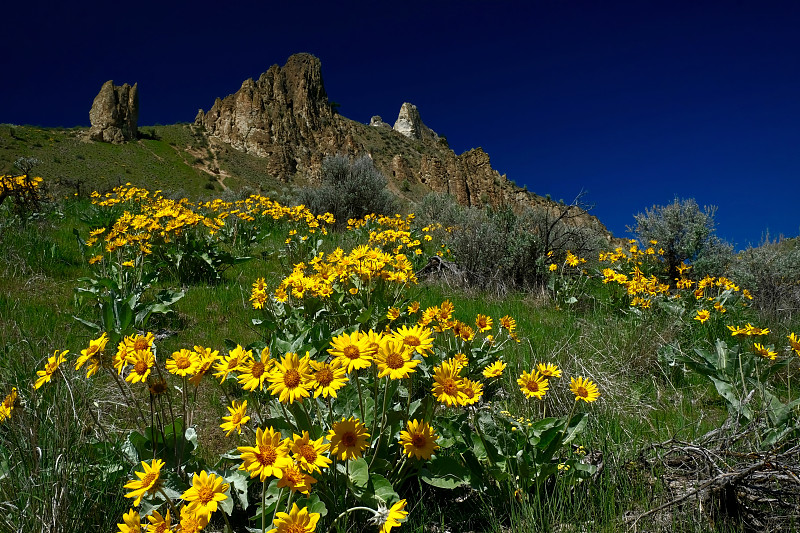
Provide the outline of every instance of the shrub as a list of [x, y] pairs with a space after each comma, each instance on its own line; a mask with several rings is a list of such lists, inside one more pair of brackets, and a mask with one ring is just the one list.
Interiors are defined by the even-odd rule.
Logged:
[[788, 318], [800, 308], [800, 246], [799, 238], [771, 241], [767, 236], [760, 246], [748, 248], [736, 255], [731, 270], [732, 276], [737, 282], [751, 290], [754, 298], [753, 305], [762, 312], [772, 314], [787, 313]]
[[664, 250], [664, 257], [667, 262], [669, 279], [673, 280], [677, 278], [679, 265], [688, 259], [695, 267], [697, 274], [721, 274], [730, 261], [732, 246], [715, 235], [715, 220], [716, 206], [704, 206], [702, 211], [694, 199], [675, 199], [673, 203], [665, 206], [656, 205], [642, 213], [634, 215], [636, 223], [635, 227], [627, 227], [643, 245], [651, 241], [657, 241], [659, 247]]
[[298, 204], [303, 204], [313, 213], [317, 215], [331, 213], [339, 225], [346, 225], [348, 219], [361, 218], [368, 214], [391, 214], [397, 209], [393, 195], [386, 189], [387, 180], [374, 166], [370, 157], [363, 156], [353, 161], [342, 155], [326, 157], [322, 164], [321, 173], [322, 184], [317, 187], [307, 187], [299, 191], [296, 200]]

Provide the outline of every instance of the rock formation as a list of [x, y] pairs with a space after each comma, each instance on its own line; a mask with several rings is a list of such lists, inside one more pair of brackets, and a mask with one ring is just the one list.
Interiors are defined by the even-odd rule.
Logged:
[[137, 83], [130, 87], [127, 83], [116, 87], [110, 79], [101, 88], [94, 100], [89, 114], [91, 126], [89, 133], [90, 138], [97, 141], [109, 142], [117, 144], [136, 139], [138, 134], [137, 124], [139, 108]]
[[[510, 206], [517, 210], [526, 207], [553, 207], [554, 203], [518, 187], [491, 167], [489, 155], [479, 147], [456, 155], [439, 136], [422, 122], [419, 111], [413, 104], [403, 103], [393, 129], [378, 116], [372, 117], [369, 125], [350, 120], [332, 111], [323, 83], [319, 59], [309, 54], [298, 54], [290, 57], [283, 67], [274, 65], [256, 80], [247, 79], [236, 93], [215, 101], [208, 113], [198, 112], [194, 124], [204, 127], [212, 143], [225, 143], [231, 147], [264, 158], [263, 171], [273, 177], [289, 183], [298, 177], [319, 181], [321, 162], [329, 155], [342, 154], [350, 156], [369, 155], [378, 169], [388, 178], [388, 187], [403, 197], [412, 189], [419, 191], [425, 187], [408, 187], [419, 183], [432, 191], [451, 193], [462, 206]], [[578, 223], [582, 225], [594, 225], [605, 231], [597, 219], [586, 213]]]
[[397, 120], [394, 125], [394, 130], [409, 138], [420, 140], [438, 140], [438, 135], [424, 124], [421, 119], [419, 112], [416, 106], [407, 102], [402, 104]]

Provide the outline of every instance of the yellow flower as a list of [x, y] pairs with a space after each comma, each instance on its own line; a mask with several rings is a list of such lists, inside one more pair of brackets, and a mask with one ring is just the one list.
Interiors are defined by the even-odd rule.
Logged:
[[87, 368], [87, 373], [86, 378], [90, 377], [96, 373], [100, 366], [100, 355], [104, 349], [109, 339], [105, 332], [97, 339], [91, 340], [88, 348], [81, 351], [81, 356], [76, 360], [75, 369], [79, 370], [84, 364], [88, 363]]
[[3, 401], [0, 405], [0, 422], [4, 422], [5, 420], [10, 418], [18, 397], [17, 388], [13, 387], [11, 392], [5, 397]]
[[481, 398], [483, 391], [483, 384], [479, 382], [464, 378], [461, 384], [461, 391], [464, 395], [464, 399], [462, 400], [461, 405], [471, 405], [477, 403]]
[[203, 377], [210, 371], [213, 364], [219, 355], [219, 351], [196, 345], [194, 347], [194, 351], [197, 355], [198, 359], [198, 363], [193, 376], [188, 380], [193, 386], [198, 386]]
[[311, 440], [308, 432], [303, 430], [302, 435], [293, 434], [293, 441], [291, 445], [291, 451], [296, 464], [309, 473], [320, 472], [322, 468], [326, 468], [330, 466], [331, 460], [322, 454], [328, 451], [330, 444], [323, 444], [323, 436], [316, 440]]
[[238, 377], [239, 382], [245, 390], [263, 390], [264, 382], [269, 379], [270, 371], [275, 362], [270, 357], [268, 350], [262, 350], [259, 361], [252, 357], [246, 357], [236, 369], [241, 373]]
[[542, 400], [549, 388], [548, 380], [536, 370], [531, 373], [523, 371], [517, 382], [521, 390], [527, 398], [535, 397]]
[[186, 349], [181, 349], [181, 350], [174, 352], [171, 357], [166, 362], [166, 368], [169, 373], [180, 376], [193, 375], [199, 362], [196, 354]]
[[296, 503], [292, 502], [292, 507], [289, 513], [282, 512], [278, 512], [273, 523], [275, 527], [267, 533], [313, 533], [320, 517], [320, 513], [309, 512], [307, 508], [299, 509]]
[[391, 379], [402, 379], [408, 377], [411, 373], [415, 371], [414, 369], [421, 361], [412, 358], [413, 350], [395, 338], [391, 337], [386, 337], [381, 342], [379, 346], [378, 352], [375, 357], [375, 361], [379, 371], [378, 376], [380, 378], [388, 376]]
[[591, 402], [595, 401], [599, 398], [599, 394], [597, 385], [589, 379], [578, 376], [577, 381], [575, 378], [571, 378], [571, 382], [570, 389], [575, 396], [576, 401], [580, 399], [587, 402]]
[[141, 533], [142, 529], [141, 518], [138, 512], [133, 508], [123, 515], [123, 523], [117, 524], [119, 528], [119, 533]]
[[235, 430], [240, 435], [242, 431], [242, 426], [250, 420], [250, 417], [246, 415], [247, 401], [245, 399], [239, 406], [234, 399], [231, 406], [226, 408], [230, 411], [230, 416], [225, 416], [221, 419], [225, 422], [220, 426], [222, 430], [226, 431], [226, 437], [229, 437]]
[[434, 384], [432, 390], [434, 396], [437, 400], [449, 406], [462, 405], [466, 397], [464, 393], [461, 389], [462, 383], [462, 378], [458, 375], [461, 368], [446, 361], [434, 368]]
[[334, 338], [331, 342], [332, 348], [328, 349], [328, 352], [348, 373], [354, 370], [370, 367], [371, 363], [376, 350], [372, 345], [368, 336], [363, 336], [357, 331], [350, 334], [346, 333]]
[[147, 528], [147, 533], [171, 533], [171, 519], [169, 510], [167, 510], [166, 515], [162, 516], [157, 510], [153, 510], [151, 515], [147, 516], [147, 518], [150, 523]]
[[135, 498], [133, 504], [135, 508], [140, 505], [142, 498], [145, 494], [153, 494], [158, 490], [159, 484], [160, 470], [165, 465], [164, 461], [157, 459], [153, 459], [150, 466], [142, 460], [143, 472], [136, 471], [135, 474], [139, 479], [132, 480], [125, 484], [123, 488], [134, 490], [124, 495], [128, 498]]
[[399, 308], [395, 307], [390, 307], [388, 311], [387, 312], [387, 318], [391, 321], [393, 321], [399, 318], [401, 313]]
[[478, 314], [475, 322], [476, 326], [480, 332], [485, 332], [491, 330], [492, 326], [493, 326], [493, 322], [491, 318], [487, 316], [482, 314]]
[[179, 531], [182, 533], [198, 533], [209, 523], [209, 517], [203, 514], [199, 515], [194, 512], [189, 506], [182, 507], [180, 512], [181, 514]]
[[414, 456], [419, 459], [423, 459], [428, 460], [439, 447], [436, 441], [438, 437], [429, 425], [423, 421], [414, 420], [408, 421], [406, 430], [401, 431], [399, 441], [408, 457]]
[[34, 388], [38, 389], [46, 383], [50, 382], [53, 375], [58, 369], [60, 365], [66, 361], [66, 355], [70, 350], [61, 351], [60, 355], [57, 349], [53, 356], [49, 357], [44, 369], [36, 372], [38, 377], [34, 384]]
[[469, 361], [467, 356], [463, 353], [458, 353], [448, 360], [451, 364], [458, 367], [459, 369], [468, 367]]
[[551, 272], [555, 272], [558, 268], [559, 267], [555, 264], [551, 264], [548, 266], [548, 270]]
[[283, 468], [292, 463], [288, 455], [289, 449], [289, 441], [282, 441], [280, 433], [271, 427], [264, 431], [259, 427], [256, 432], [256, 444], [253, 448], [245, 446], [236, 448], [241, 454], [240, 459], [244, 462], [238, 469], [248, 471], [251, 477], [258, 476], [263, 483], [269, 475], [281, 479]]
[[360, 420], [351, 417], [334, 423], [327, 436], [330, 443], [330, 452], [332, 456], [337, 457], [341, 460], [347, 460], [359, 458], [367, 447], [370, 434], [366, 432], [366, 428]]
[[229, 497], [224, 493], [229, 489], [229, 484], [224, 483], [224, 478], [216, 476], [215, 474], [208, 474], [204, 469], [199, 475], [195, 474], [192, 479], [192, 486], [183, 493], [181, 497], [185, 501], [189, 502], [187, 507], [191, 511], [198, 517], [203, 517], [207, 520], [210, 520], [210, 515], [218, 509], [218, 502], [226, 500]]
[[268, 377], [270, 383], [268, 390], [274, 395], [278, 396], [281, 403], [291, 403], [295, 401], [302, 402], [303, 398], [310, 396], [310, 390], [313, 385], [310, 373], [310, 359], [308, 355], [301, 358], [295, 353], [290, 352], [285, 355], [280, 363], [276, 363], [273, 370]]
[[389, 533], [392, 528], [401, 526], [401, 521], [404, 521], [409, 513], [404, 510], [406, 506], [407, 502], [404, 498], [394, 504], [391, 508], [388, 509], [382, 506], [379, 506], [377, 515], [374, 522], [380, 525], [379, 533]]
[[777, 352], [773, 351], [759, 343], [754, 343], [754, 352], [762, 356], [771, 360], [775, 360], [777, 356]]
[[500, 327], [507, 330], [510, 334], [514, 332], [517, 326], [516, 320], [507, 315], [500, 319]]
[[151, 350], [155, 338], [153, 332], [149, 332], [144, 335], [126, 336], [123, 341], [129, 353], [138, 350]]
[[407, 310], [409, 314], [416, 314], [420, 309], [420, 303], [417, 301], [415, 301], [408, 305]]
[[789, 336], [787, 336], [792, 350], [800, 357], [800, 338], [792, 331]]
[[281, 469], [282, 475], [279, 480], [277, 486], [279, 488], [287, 487], [293, 492], [300, 492], [306, 494], [310, 492], [311, 485], [317, 481], [309, 474], [300, 469], [298, 465], [290, 460]]
[[486, 366], [483, 371], [483, 377], [488, 378], [498, 377], [502, 375], [503, 371], [507, 365], [502, 360], [498, 360]]
[[310, 360], [310, 365], [313, 371], [311, 377], [311, 384], [314, 388], [314, 397], [337, 397], [337, 391], [347, 383], [348, 379], [344, 368], [340, 366], [336, 359], [331, 363]]
[[135, 350], [132, 354], [129, 353], [127, 362], [132, 365], [131, 370], [125, 380], [131, 383], [145, 382], [150, 373], [155, 361], [153, 352], [148, 349], [143, 349], [139, 350]]
[[[243, 347], [237, 344], [236, 348], [230, 351], [228, 357], [218, 357], [214, 367], [216, 371], [213, 375], [220, 378], [220, 383], [224, 382], [230, 373], [236, 370], [239, 366], [248, 362], [252, 357], [252, 350], [245, 351]], [[262, 361], [264, 358], [262, 350]]]
[[721, 302], [716, 302], [714, 305], [714, 307], [717, 311], [721, 313], [725, 313], [726, 311], [725, 307], [724, 306]]
[[694, 319], [695, 320], [700, 321], [698, 322], [703, 323], [706, 321], [710, 318], [710, 312], [707, 310], [698, 310]]
[[561, 370], [555, 365], [551, 363], [537, 363], [537, 369], [542, 376], [549, 378], [560, 378], [562, 374]]
[[393, 337], [401, 341], [407, 346], [424, 357], [433, 352], [433, 339], [431, 330], [418, 325], [410, 328], [402, 326], [393, 333]]

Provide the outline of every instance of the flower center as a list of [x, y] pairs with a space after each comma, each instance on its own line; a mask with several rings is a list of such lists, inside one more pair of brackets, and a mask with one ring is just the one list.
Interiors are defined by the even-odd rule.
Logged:
[[334, 379], [334, 375], [332, 371], [328, 368], [324, 368], [315, 373], [315, 377], [316, 381], [323, 387], [330, 385]]
[[403, 357], [398, 353], [390, 353], [386, 358], [386, 365], [390, 368], [396, 370], [404, 367], [405, 361]]
[[307, 529], [303, 525], [295, 523], [288, 525], [285, 530], [286, 533], [306, 533]]
[[528, 382], [527, 386], [528, 390], [532, 391], [533, 392], [538, 392], [539, 390], [539, 382], [534, 380], [532, 380]]
[[295, 388], [300, 385], [301, 378], [300, 373], [294, 369], [290, 369], [285, 373], [284, 378], [284, 383], [287, 388]]
[[142, 337], [139, 337], [135, 340], [134, 345], [134, 350], [144, 350], [149, 348], [149, 344], [146, 338]]
[[351, 345], [346, 346], [343, 351], [344, 356], [352, 360], [358, 359], [360, 356], [360, 352], [357, 346]]
[[251, 369], [251, 373], [254, 378], [260, 378], [262, 374], [263, 374], [265, 370], [265, 366], [263, 362], [254, 362]]
[[86, 355], [87, 357], [91, 357], [95, 355], [99, 350], [99, 346], [95, 345], [92, 345], [88, 347], [86, 351]]
[[458, 384], [455, 380], [451, 378], [446, 378], [442, 384], [442, 388], [445, 394], [450, 395], [455, 395], [458, 391]]
[[138, 374], [143, 374], [148, 370], [148, 366], [146, 362], [143, 360], [137, 360], [134, 367], [134, 371]]
[[584, 398], [588, 397], [588, 392], [586, 388], [581, 386], [577, 388], [577, 392], [578, 396]]
[[299, 447], [299, 451], [301, 456], [308, 462], [313, 464], [317, 459], [317, 453], [313, 446], [309, 444], [305, 444]]
[[158, 478], [159, 476], [158, 472], [148, 472], [141, 481], [141, 485], [144, 489], [144, 487], [151, 487]]
[[242, 419], [242, 414], [239, 412], [237, 412], [232, 415], [231, 420], [232, 425], [239, 425]]
[[191, 366], [191, 362], [189, 358], [184, 355], [180, 355], [182, 356], [178, 356], [175, 360], [176, 367], [180, 369], [185, 369], [190, 367]]
[[198, 490], [198, 501], [203, 505], [207, 505], [211, 501], [212, 501], [214, 496], [214, 492], [211, 488], [207, 487], [203, 487]]
[[357, 441], [357, 438], [354, 432], [348, 431], [343, 434], [340, 441], [342, 445], [348, 448], [351, 448], [355, 446]]
[[412, 335], [408, 335], [403, 339], [403, 343], [408, 346], [415, 347], [420, 345], [421, 344], [420, 339], [416, 336]]
[[411, 439], [411, 443], [414, 447], [419, 448], [425, 447], [427, 441], [424, 435], [417, 433], [413, 435]]
[[277, 453], [274, 447], [270, 446], [265, 447], [260, 447], [260, 453], [256, 453], [256, 457], [259, 463], [263, 466], [270, 466], [274, 464], [277, 458]]
[[463, 391], [464, 394], [470, 399], [475, 397], [475, 391], [474, 389], [470, 387], [466, 387]]

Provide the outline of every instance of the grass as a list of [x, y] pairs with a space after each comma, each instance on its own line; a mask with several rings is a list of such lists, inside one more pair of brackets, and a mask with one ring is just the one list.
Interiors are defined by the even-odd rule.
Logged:
[[[664, 311], [638, 316], [601, 305], [603, 286], [585, 294], [576, 306], [558, 305], [546, 295], [512, 294], [501, 297], [431, 282], [414, 287], [410, 292], [423, 308], [449, 300], [455, 305], [456, 317], [470, 324], [478, 313], [498, 317], [508, 314], [516, 319], [521, 343], [512, 343], [504, 354], [510, 370], [505, 374], [506, 405], [525, 417], [538, 414], [540, 407], [524, 401], [516, 389], [515, 376], [539, 362], [554, 362], [568, 375], [589, 375], [602, 386], [602, 401], [592, 406], [589, 427], [577, 443], [602, 457], [604, 468], [596, 479], [573, 488], [557, 485], [517, 501], [513, 491], [508, 494], [509, 515], [495, 512], [496, 500], [462, 500], [420, 484], [410, 519], [403, 529], [428, 532], [432, 526], [493, 531], [544, 529], [562, 531], [618, 531], [630, 525], [630, 518], [664, 502], [669, 497], [658, 470], [641, 458], [647, 446], [673, 438], [690, 441], [719, 426], [726, 416], [725, 407], [708, 383], [690, 375], [679, 379], [658, 358], [659, 349], [670, 342], [705, 343]], [[85, 380], [72, 380], [30, 395], [30, 404], [19, 410], [28, 418], [0, 435], [5, 459], [36, 453], [22, 462], [24, 469], [10, 471], [0, 462], [0, 530], [76, 531], [90, 524], [108, 531], [128, 507], [120, 485], [130, 477], [130, 466], [120, 459], [118, 449], [104, 445], [96, 427], [88, 423], [103, 404], [112, 413], [119, 411], [107, 398], [114, 394], [110, 380], [90, 388]], [[88, 273], [86, 258], [82, 258], [73, 229], [86, 236], [91, 225], [86, 221], [88, 202], [80, 199], [59, 202], [45, 216], [24, 223], [10, 218], [4, 207], [0, 211], [0, 392], [29, 383], [32, 374], [54, 350], [86, 345], [91, 335], [71, 317], [91, 312], [74, 305], [76, 279]], [[159, 345], [161, 355], [196, 344], [222, 349], [227, 338], [248, 345], [263, 334], [251, 324], [250, 285], [264, 275], [271, 287], [290, 270], [292, 261], [266, 251], [279, 248], [286, 235], [278, 224], [251, 261], [229, 268], [220, 283], [186, 285], [184, 298], [174, 306], [175, 315], [154, 324], [167, 335]], [[63, 160], [94, 161], [93, 171], [101, 175], [104, 162], [119, 161], [137, 168], [144, 153], [152, 154], [148, 167], [164, 174], [150, 184], [191, 190], [204, 179], [182, 163], [183, 155], [172, 146], [196, 141], [188, 126], [154, 127], [161, 139], [140, 141], [136, 154], [115, 146], [80, 146], [72, 130], [48, 131], [19, 127], [3, 138], [5, 152], [19, 143], [32, 146], [30, 154], [36, 156], [36, 143], [64, 146]], [[207, 383], [200, 389], [201, 405], [195, 420], [199, 434], [212, 436], [201, 441], [201, 454], [210, 460], [231, 446], [220, 434], [218, 413], [227, 403], [224, 391]], [[729, 530], [729, 525], [706, 523], [690, 507], [640, 523], [640, 527], [686, 531]], [[108, 433], [122, 435], [128, 420], [121, 413], [101, 420]], [[547, 400], [548, 413], [565, 409], [567, 400], [556, 396]], [[332, 235], [328, 246], [347, 245], [351, 236]], [[174, 286], [174, 280], [163, 279], [162, 286]], [[67, 173], [69, 165], [54, 162]], [[17, 428], [33, 428], [28, 434]]]

